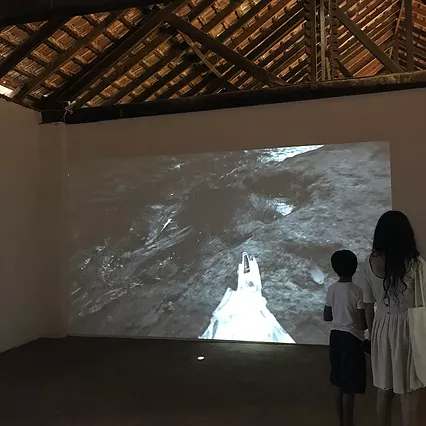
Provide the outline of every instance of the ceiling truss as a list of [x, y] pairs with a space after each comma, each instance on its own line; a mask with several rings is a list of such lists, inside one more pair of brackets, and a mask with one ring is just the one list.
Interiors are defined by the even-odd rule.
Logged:
[[[59, 110], [143, 103], [158, 100], [163, 101], [196, 96], [284, 87], [306, 83], [311, 85], [327, 82], [378, 76], [386, 74], [411, 74], [426, 69], [426, 0], [176, 0], [159, 4], [155, 1], [115, 0], [103, 7], [101, 0], [66, 2], [49, 0], [50, 8], [43, 8], [43, 0], [37, 0], [41, 8], [19, 13], [19, 0], [9, 4], [0, 16], [0, 84], [11, 100], [39, 110]], [[45, 22], [26, 23], [37, 18]]]

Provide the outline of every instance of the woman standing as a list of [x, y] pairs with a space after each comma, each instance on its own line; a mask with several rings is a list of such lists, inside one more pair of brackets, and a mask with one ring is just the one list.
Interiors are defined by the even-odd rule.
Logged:
[[389, 211], [379, 219], [375, 231], [372, 253], [366, 258], [365, 265], [364, 300], [366, 307], [366, 317], [371, 340], [372, 352], [373, 385], [378, 388], [377, 410], [379, 426], [391, 426], [392, 401], [395, 395], [400, 395], [403, 420], [404, 426], [417, 426], [418, 389], [425, 387], [416, 374], [412, 353], [409, 329], [408, 309], [415, 306], [416, 288], [421, 285], [426, 289], [426, 281], [421, 277], [426, 277], [426, 264], [419, 254], [416, 244], [414, 232], [408, 219], [403, 213], [396, 211]]

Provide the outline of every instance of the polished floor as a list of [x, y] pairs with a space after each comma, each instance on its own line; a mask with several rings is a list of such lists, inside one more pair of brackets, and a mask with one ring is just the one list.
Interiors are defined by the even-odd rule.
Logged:
[[[68, 338], [60, 340], [41, 340], [0, 355], [0, 426], [160, 426], [164, 425], [205, 426], [295, 425], [300, 426], [335, 425], [331, 387], [328, 382], [328, 368], [327, 351], [325, 347], [240, 343], [228, 343], [87, 338]], [[357, 403], [357, 425], [374, 426], [374, 391], [370, 388], [366, 396], [360, 397]], [[422, 420], [419, 424], [426, 424], [426, 410], [423, 402], [420, 414]], [[400, 425], [398, 409], [393, 424]]]

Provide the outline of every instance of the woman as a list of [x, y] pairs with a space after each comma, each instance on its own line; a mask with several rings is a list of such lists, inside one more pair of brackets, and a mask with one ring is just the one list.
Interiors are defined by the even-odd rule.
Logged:
[[416, 244], [414, 232], [408, 219], [403, 213], [396, 211], [389, 211], [379, 219], [375, 232], [372, 252], [365, 261], [364, 298], [368, 328], [371, 336], [373, 381], [378, 390], [377, 407], [379, 426], [390, 426], [393, 396], [400, 395], [404, 426], [415, 426], [417, 421], [418, 390], [424, 386], [417, 376], [413, 360], [409, 332], [408, 309], [415, 306], [415, 290], [420, 284], [426, 288], [425, 280], [421, 278], [426, 271], [425, 262], [420, 256]]

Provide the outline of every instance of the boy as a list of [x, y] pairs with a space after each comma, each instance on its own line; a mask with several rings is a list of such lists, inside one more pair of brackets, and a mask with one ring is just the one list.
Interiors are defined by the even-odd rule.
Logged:
[[342, 250], [334, 253], [331, 259], [333, 269], [339, 277], [339, 281], [328, 288], [324, 313], [324, 320], [332, 323], [332, 329], [330, 337], [330, 347], [329, 352], [331, 367], [331, 383], [337, 388], [336, 403], [340, 426], [354, 426], [354, 408], [355, 394], [364, 394], [366, 387], [366, 361], [363, 347], [364, 337], [364, 332], [367, 328], [363, 300], [362, 289], [351, 282], [356, 271], [358, 263], [356, 255], [348, 250]]

